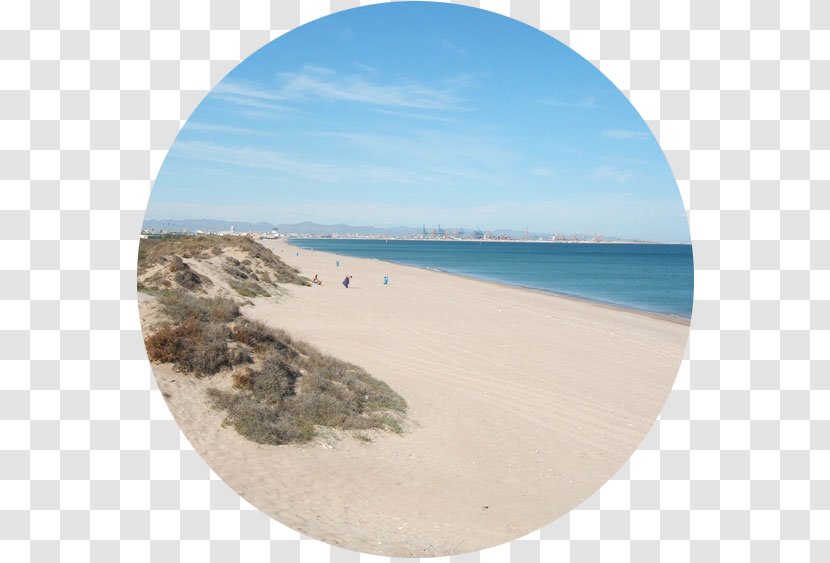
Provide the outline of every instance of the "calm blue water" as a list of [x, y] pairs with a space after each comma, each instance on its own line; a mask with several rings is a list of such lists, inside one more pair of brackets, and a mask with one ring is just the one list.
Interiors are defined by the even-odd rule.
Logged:
[[460, 241], [297, 239], [290, 242], [296, 246], [353, 257], [372, 258], [421, 267], [427, 267], [477, 278], [554, 292], [647, 311], [690, 318], [693, 299], [693, 259], [691, 245], [627, 244], [556, 244]]

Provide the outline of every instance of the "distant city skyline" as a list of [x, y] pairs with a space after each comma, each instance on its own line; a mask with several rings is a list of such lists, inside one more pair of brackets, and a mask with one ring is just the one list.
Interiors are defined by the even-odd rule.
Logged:
[[542, 237], [551, 238], [557, 234], [569, 239], [575, 236], [592, 238], [597, 235], [605, 239], [616, 240], [621, 239], [610, 233], [604, 233], [590, 229], [577, 232], [568, 232], [557, 229], [542, 232], [531, 230], [528, 225], [524, 228], [451, 224], [394, 225], [386, 226], [346, 224], [342, 223], [327, 224], [311, 221], [292, 223], [276, 223], [269, 221], [242, 221], [212, 218], [190, 219], [167, 219], [146, 219], [141, 229], [151, 232], [225, 232], [234, 231], [238, 233], [266, 233], [275, 229], [282, 234], [298, 233], [303, 234], [363, 234], [380, 235], [385, 234], [391, 236], [444, 233], [450, 235], [472, 236], [475, 232], [521, 236], [527, 234], [535, 238]]
[[383, 227], [438, 225], [570, 233], [588, 230], [620, 238], [662, 241], [689, 241], [688, 226], [680, 194], [662, 152], [642, 119], [622, 94], [588, 62], [548, 35], [504, 16], [456, 5], [431, 3], [390, 3], [343, 11], [295, 29], [259, 50], [227, 75], [194, 112], [171, 149], [155, 183], [146, 219], [214, 218], [248, 222], [346, 224]]

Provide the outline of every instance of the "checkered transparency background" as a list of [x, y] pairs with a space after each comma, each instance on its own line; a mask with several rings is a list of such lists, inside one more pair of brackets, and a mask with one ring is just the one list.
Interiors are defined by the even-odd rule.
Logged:
[[[214, 475], [181, 435], [153, 381], [143, 347], [135, 298], [135, 266], [139, 228], [154, 178], [173, 139], [200, 99], [240, 60], [279, 34], [330, 12], [358, 6], [354, 0], [158, 0], [120, 3], [108, 0], [3, 0], [0, 4], [0, 406], [0, 552], [4, 561], [60, 561], [363, 562], [389, 560], [330, 547], [294, 532], [254, 509]], [[594, 63], [625, 92], [662, 142], [687, 208], [694, 243], [696, 300], [687, 357], [659, 421], [625, 467], [577, 510], [525, 538], [477, 553], [442, 559], [451, 562], [618, 561], [830, 561], [830, 20], [830, 1], [821, 0], [623, 1], [484, 0], [467, 3], [517, 18], [554, 35]]]

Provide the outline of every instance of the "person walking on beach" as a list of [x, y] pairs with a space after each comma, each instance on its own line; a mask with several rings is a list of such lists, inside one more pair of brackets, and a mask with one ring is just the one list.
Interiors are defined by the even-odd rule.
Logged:
[[350, 283], [350, 279], [353, 277], [351, 275], [347, 275], [343, 281], [342, 284], [343, 282], [344, 287], [348, 289]]

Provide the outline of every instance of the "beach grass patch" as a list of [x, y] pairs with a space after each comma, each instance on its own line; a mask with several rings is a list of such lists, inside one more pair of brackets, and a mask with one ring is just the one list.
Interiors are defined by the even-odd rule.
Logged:
[[[139, 244], [138, 261], [138, 276], [159, 265], [166, 267], [165, 276], [151, 276], [144, 281], [146, 285], [171, 287], [171, 279], [183, 287], [191, 290], [206, 285], [211, 285], [212, 281], [192, 270], [184, 260], [207, 261], [223, 255], [225, 260], [220, 263], [220, 268], [236, 291], [243, 297], [270, 296], [270, 291], [260, 285], [292, 284], [310, 286], [312, 282], [299, 274], [299, 270], [287, 264], [271, 251], [249, 236], [192, 235], [170, 235], [162, 238], [141, 239]], [[227, 254], [228, 250], [246, 256], [241, 260]]]
[[334, 428], [353, 431], [376, 429], [402, 433], [401, 421], [407, 407], [405, 400], [386, 384], [376, 379], [359, 367], [322, 353], [308, 343], [294, 339], [286, 332], [246, 318], [234, 300], [220, 297], [200, 297], [182, 289], [157, 292], [161, 310], [168, 320], [145, 339], [148, 356], [154, 362], [171, 363], [177, 370], [203, 377], [230, 369], [231, 390], [208, 390], [214, 407], [226, 412], [225, 423], [250, 440], [265, 444], [305, 443], [314, 438], [319, 428]]
[[190, 319], [195, 319], [200, 322], [209, 322], [213, 321], [226, 323], [232, 321], [241, 315], [238, 304], [232, 299], [221, 297], [208, 298], [196, 296], [189, 292], [181, 290], [171, 290], [161, 294], [159, 301], [163, 310], [171, 319], [175, 323], [182, 323]]
[[260, 285], [252, 280], [246, 280], [230, 279], [228, 283], [241, 297], [251, 298], [260, 297], [269, 297], [272, 295]]
[[277, 329], [273, 329], [261, 322], [244, 319], [239, 320], [232, 325], [232, 336], [235, 341], [249, 346], [255, 350], [277, 349], [287, 351], [291, 349], [291, 339], [285, 332]]
[[262, 402], [251, 400], [247, 394], [241, 393], [234, 393], [209, 388], [208, 394], [216, 408], [228, 412], [222, 425], [234, 428], [236, 432], [252, 441], [263, 444], [273, 444], [306, 443], [312, 440], [316, 434], [314, 426], [285, 414], [281, 402]]
[[245, 321], [234, 328], [234, 336], [264, 355], [260, 367], [238, 370], [233, 377], [235, 391], [210, 390], [214, 406], [226, 412], [226, 422], [244, 436], [259, 443], [277, 445], [311, 440], [316, 434], [316, 428], [324, 427], [351, 430], [381, 429], [397, 433], [402, 433], [401, 419], [407, 408], [405, 400], [387, 385], [371, 376], [361, 368], [323, 354], [306, 343], [294, 340], [282, 331], [271, 329], [262, 324]]

